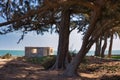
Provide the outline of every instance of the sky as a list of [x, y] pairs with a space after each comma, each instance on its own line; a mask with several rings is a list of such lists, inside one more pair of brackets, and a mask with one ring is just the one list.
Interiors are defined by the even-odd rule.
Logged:
[[[22, 34], [23, 33], [17, 32], [12, 32], [14, 33], [9, 33], [5, 35], [0, 35], [0, 50], [25, 50], [23, 49], [27, 46], [38, 47], [53, 47], [55, 51], [56, 49], [57, 51], [58, 43], [58, 34], [54, 33], [53, 34], [47, 33], [46, 33], [43, 35], [38, 35], [34, 32], [30, 32], [29, 34], [25, 35], [24, 39], [18, 44], [17, 43], [20, 38]], [[72, 32], [70, 36], [70, 42], [69, 49], [72, 50], [79, 50], [81, 46], [82, 42], [82, 37], [80, 33], [78, 34], [76, 30]], [[120, 43], [120, 40], [117, 38], [118, 39], [114, 39], [113, 48], [113, 50], [120, 50], [120, 45], [119, 47]], [[93, 47], [90, 49], [92, 50], [96, 49], [95, 48], [94, 44]], [[108, 42], [109, 44], [109, 39]]]
[[[55, 51], [56, 49], [57, 51], [58, 43], [58, 35], [57, 33], [49, 34], [51, 33], [46, 33], [43, 35], [38, 35], [34, 32], [31, 32], [26, 35], [25, 36], [23, 40], [18, 44], [17, 43], [20, 38], [22, 34], [22, 32], [21, 34], [18, 30], [18, 32], [9, 33], [5, 35], [0, 35], [0, 50], [24, 50], [24, 48], [29, 46], [34, 47], [53, 47]], [[70, 34], [70, 42], [69, 49], [72, 50], [78, 50], [76, 51], [80, 50], [82, 43], [82, 35], [75, 30]], [[114, 38], [113, 46], [113, 50], [120, 50], [120, 45], [119, 47], [120, 43], [120, 39], [119, 38], [115, 39], [117, 38]], [[2, 23], [4, 21], [0, 16], [0, 23]], [[95, 49], [95, 45], [92, 45], [94, 46], [90, 49], [93, 50]], [[109, 44], [109, 39], [108, 42]], [[108, 47], [107, 48], [108, 50]]]
[[[6, 49], [9, 50], [7, 49], [17, 50], [15, 49], [20, 50], [24, 50], [25, 45], [26, 46], [39, 47], [52, 47], [56, 50], [57, 50], [58, 42], [58, 35], [57, 33], [49, 34], [51, 33], [46, 33], [43, 35], [38, 35], [34, 32], [31, 32], [26, 35], [25, 36], [23, 40], [18, 44], [17, 43], [20, 38], [22, 34], [23, 33], [17, 32], [12, 32], [14, 33], [9, 33], [5, 35], [0, 35], [0, 50]], [[73, 32], [70, 37], [70, 49], [79, 49], [79, 46], [81, 46], [81, 40], [82, 38], [79, 33], [78, 35], [77, 32]]]

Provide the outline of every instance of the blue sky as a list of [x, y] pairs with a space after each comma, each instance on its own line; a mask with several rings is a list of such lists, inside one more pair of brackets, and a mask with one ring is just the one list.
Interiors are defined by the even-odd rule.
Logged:
[[[13, 33], [9, 33], [5, 35], [0, 35], [0, 40], [1, 38], [0, 43], [1, 46], [0, 47], [1, 51], [3, 49], [16, 49], [23, 50], [25, 46], [30, 46], [37, 47], [35, 46], [40, 47], [52, 47], [56, 50], [57, 50], [58, 42], [58, 34], [54, 33], [53, 34], [47, 33], [46, 33], [43, 35], [38, 35], [34, 32], [31, 32], [26, 35], [22, 41], [18, 44], [17, 43], [17, 42], [21, 36], [23, 34], [19, 32], [15, 32]], [[74, 31], [71, 35], [70, 38], [70, 49], [79, 49], [79, 46], [81, 46], [81, 42], [82, 36], [81, 38], [80, 34], [76, 34], [78, 33]]]
[[[26, 46], [41, 47], [52, 47], [56, 50], [57, 50], [58, 42], [58, 34], [52, 34], [46, 33], [43, 35], [38, 35], [34, 32], [32, 32], [28, 34], [24, 37], [24, 41], [23, 39], [18, 45], [17, 43], [22, 34], [23, 33], [17, 32], [13, 32], [15, 33], [11, 33], [4, 35], [0, 35], [0, 50], [7, 50], [5, 49], [10, 50], [24, 50], [25, 45]], [[75, 31], [71, 33], [70, 40], [70, 44], [69, 48], [72, 50], [77, 49], [75, 50], [79, 50], [81, 46], [82, 40], [82, 36]], [[118, 39], [114, 39], [113, 50], [120, 50], [120, 45], [119, 47], [120, 43], [120, 40]], [[90, 49], [93, 50], [94, 50], [95, 46], [94, 46]], [[109, 39], [108, 42], [109, 44]]]
[[[58, 42], [58, 34], [52, 33], [54, 34], [46, 33], [43, 35], [38, 35], [34, 32], [31, 32], [24, 37], [24, 41], [23, 39], [18, 45], [17, 43], [20, 38], [22, 34], [23, 33], [17, 32], [12, 32], [14, 33], [10, 33], [5, 35], [0, 35], [0, 50], [24, 50], [25, 45], [26, 46], [41, 47], [52, 47], [56, 50], [57, 50]], [[76, 30], [72, 32], [70, 36], [70, 44], [69, 46], [70, 50], [79, 50], [81, 46], [82, 42], [82, 37], [80, 33], [78, 34]], [[119, 47], [120, 43], [120, 39], [116, 38], [118, 39], [114, 39], [113, 48], [113, 50], [120, 50], [120, 45]], [[2, 18], [0, 18], [0, 23], [3, 22]], [[90, 49], [93, 50], [94, 50], [95, 46], [93, 45], [94, 46]], [[109, 39], [108, 42], [109, 44]]]

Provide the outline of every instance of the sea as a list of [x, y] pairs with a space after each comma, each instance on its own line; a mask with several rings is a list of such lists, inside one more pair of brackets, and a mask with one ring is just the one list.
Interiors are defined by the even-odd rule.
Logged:
[[8, 53], [12, 55], [12, 56], [16, 56], [20, 57], [25, 55], [25, 51], [23, 50], [0, 50], [0, 56], [2, 56]]
[[[2, 56], [8, 53], [12, 55], [13, 56], [19, 56], [17, 57], [25, 56], [25, 51], [23, 50], [0, 50], [0, 56]], [[120, 55], [120, 50], [112, 50], [112, 55]], [[86, 54], [89, 56], [93, 56], [94, 55], [94, 51], [90, 51]], [[57, 51], [54, 51], [55, 56], [57, 53]], [[107, 51], [104, 53], [107, 54], [109, 52]]]

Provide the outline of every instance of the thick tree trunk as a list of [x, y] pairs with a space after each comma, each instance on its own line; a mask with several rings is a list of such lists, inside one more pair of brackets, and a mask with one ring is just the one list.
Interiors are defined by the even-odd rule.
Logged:
[[96, 41], [93, 41], [91, 42], [86, 43], [84, 41], [83, 44], [79, 52], [78, 53], [73, 59], [70, 64], [69, 63], [64, 73], [62, 74], [65, 76], [71, 77], [76, 76], [78, 76], [77, 70], [80, 64], [83, 60], [85, 56], [91, 47], [94, 43]]
[[67, 67], [63, 74], [65, 76], [69, 76], [70, 77], [71, 76], [72, 77], [77, 75], [77, 70], [81, 62], [85, 56], [86, 54], [89, 50], [93, 44], [99, 37], [100, 36], [93, 36], [95, 37], [91, 36], [93, 31], [94, 31], [95, 27], [96, 24], [98, 19], [99, 19], [101, 10], [102, 5], [103, 7], [104, 1], [105, 0], [99, 0], [97, 3], [98, 8], [97, 6], [96, 8], [92, 14], [91, 16], [91, 20], [90, 25], [83, 39], [83, 41], [80, 51], [78, 53]]
[[105, 50], [107, 46], [107, 36], [105, 36], [104, 42], [101, 53], [101, 58], [104, 58], [105, 56]]
[[112, 50], [113, 39], [113, 35], [111, 35], [109, 48], [108, 55], [109, 58], [111, 58]]
[[62, 12], [62, 16], [60, 17], [62, 17], [59, 29], [59, 40], [58, 49], [56, 61], [53, 67], [51, 68], [54, 69], [65, 69], [66, 65], [65, 67], [65, 64], [70, 61], [68, 60], [69, 58], [69, 52], [68, 54], [69, 46], [69, 37], [70, 33], [69, 28], [70, 18], [70, 14], [69, 10], [63, 10]]

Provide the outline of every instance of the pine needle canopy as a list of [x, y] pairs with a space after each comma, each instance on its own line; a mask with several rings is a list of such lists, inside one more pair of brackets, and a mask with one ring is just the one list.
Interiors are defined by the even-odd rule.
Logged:
[[[0, 22], [0, 26], [8, 26], [7, 29], [2, 30], [1, 34], [2, 33], [5, 33], [16, 30], [21, 30], [25, 32], [31, 31], [35, 31], [39, 34], [40, 32], [40, 34], [46, 31], [48, 31], [54, 29], [59, 30], [59, 27], [61, 19], [61, 11], [64, 9], [69, 9], [70, 13], [71, 11], [71, 16], [75, 14], [75, 15], [84, 14], [85, 14], [86, 21], [83, 22], [88, 24], [85, 24], [87, 25], [88, 25], [90, 19], [92, 18], [91, 13], [92, 11], [97, 9], [98, 3], [100, 3], [101, 0], [1, 0], [0, 3], [0, 13], [1, 17], [7, 20], [7, 22], [1, 23]], [[101, 21], [102, 21], [110, 19], [112, 20], [115, 19], [115, 22], [112, 22], [114, 23], [110, 25], [114, 25], [116, 22], [117, 20], [119, 23], [120, 11], [120, 0], [104, 0], [105, 2], [105, 6], [103, 6], [102, 14], [100, 19], [98, 20]], [[71, 20], [71, 28], [73, 28], [73, 24], [73, 23], [76, 24], [74, 27], [78, 26], [76, 25], [80, 25], [78, 27], [79, 31], [81, 29], [80, 27], [81, 25], [79, 24], [81, 20], [75, 21]], [[82, 27], [84, 30], [85, 26], [85, 25]], [[87, 13], [87, 17], [86, 15]]]

